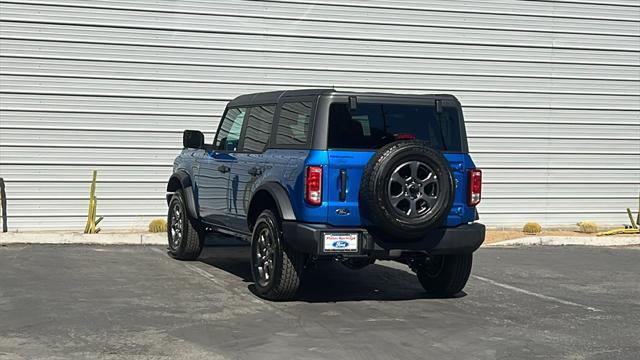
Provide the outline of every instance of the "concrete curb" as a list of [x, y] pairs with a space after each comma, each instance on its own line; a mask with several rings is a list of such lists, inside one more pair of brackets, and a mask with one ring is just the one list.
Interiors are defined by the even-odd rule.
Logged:
[[608, 237], [602, 236], [604, 237], [572, 237], [550, 236], [529, 236], [525, 237], [502, 241], [490, 244], [484, 245], [484, 247], [526, 246], [532, 246], [536, 245], [541, 246], [566, 246], [571, 245], [594, 246], [621, 246], [640, 245], [640, 236], [624, 237], [618, 237], [612, 236]]
[[166, 233], [103, 233], [94, 234], [74, 233], [60, 233], [55, 232], [51, 233], [0, 233], [0, 245], [7, 244], [87, 244], [110, 245], [163, 245], [167, 243], [167, 237]]
[[[167, 233], [108, 233], [90, 234], [59, 232], [45, 233], [13, 233], [0, 233], [0, 245], [9, 244], [86, 244], [109, 245], [167, 245]], [[520, 238], [482, 245], [485, 247], [532, 246], [563, 246], [572, 245], [595, 246], [621, 246], [640, 245], [640, 236], [622, 237], [570, 237], [548, 236], [528, 236]]]

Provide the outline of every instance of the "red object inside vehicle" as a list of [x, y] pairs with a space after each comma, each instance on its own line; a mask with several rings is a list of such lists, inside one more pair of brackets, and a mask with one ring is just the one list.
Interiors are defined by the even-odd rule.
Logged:
[[416, 139], [416, 135], [408, 133], [398, 133], [400, 134], [395, 134], [394, 137], [397, 140], [412, 140]]

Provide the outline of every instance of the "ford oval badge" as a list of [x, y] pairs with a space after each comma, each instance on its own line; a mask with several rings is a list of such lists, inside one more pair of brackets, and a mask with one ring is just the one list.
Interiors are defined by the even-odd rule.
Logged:
[[343, 240], [340, 240], [333, 242], [332, 246], [335, 248], [339, 249], [343, 249], [348, 247], [349, 246], [349, 242]]
[[337, 215], [342, 216], [346, 216], [350, 214], [350, 211], [348, 209], [344, 208], [339, 208], [335, 211]]

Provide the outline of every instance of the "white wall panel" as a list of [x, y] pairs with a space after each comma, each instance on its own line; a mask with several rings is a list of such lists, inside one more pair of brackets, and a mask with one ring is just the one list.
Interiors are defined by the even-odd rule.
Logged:
[[[138, 29], [114, 28], [49, 24], [43, 29], [41, 24], [16, 21], [6, 21], [0, 28], [7, 39], [58, 41], [73, 43], [154, 46], [176, 49], [205, 50], [227, 49], [240, 50], [250, 50], [256, 52], [369, 56], [391, 58], [434, 58], [449, 59], [453, 58], [536, 62], [543, 63], [567, 63], [633, 66], [637, 64], [637, 53], [626, 51], [615, 51], [591, 48], [577, 49], [569, 49], [554, 47], [551, 41], [547, 47], [530, 48], [526, 47], [512, 47], [495, 44], [478, 45], [467, 44], [461, 54], [459, 45], [440, 42], [421, 42], [419, 47], [410, 42], [375, 41], [364, 38], [350, 40], [280, 36], [271, 34], [259, 37], [248, 34], [186, 32], [178, 30], [159, 31]], [[153, 63], [153, 57], [146, 60]], [[628, 41], [633, 42], [635, 38], [631, 37]], [[197, 52], [191, 50], [189, 54]]]
[[181, 14], [177, 16], [171, 13], [106, 9], [102, 8], [68, 7], [58, 7], [34, 5], [26, 8], [21, 4], [6, 4], [0, 7], [5, 20], [64, 25], [75, 24], [90, 26], [117, 27], [133, 29], [170, 30], [243, 34], [260, 36], [264, 30], [273, 35], [285, 37], [298, 36], [315, 38], [351, 40], [360, 39], [367, 40], [426, 43], [479, 44], [492, 45], [538, 47], [548, 47], [549, 42], [553, 40], [554, 46], [565, 48], [585, 48], [596, 47], [609, 50], [635, 50], [627, 35], [594, 35], [587, 33], [536, 32], [532, 31], [476, 28], [471, 31], [466, 28], [407, 25], [407, 23], [390, 25], [385, 23], [372, 24], [368, 22], [340, 21], [340, 15], [346, 18], [347, 12], [338, 13], [331, 19], [337, 26], [327, 26], [328, 20], [319, 21], [307, 16], [303, 21], [296, 21], [296, 17], [285, 19], [270, 17], [260, 17], [242, 18], [237, 16], [210, 14], [205, 15]]
[[226, 101], [242, 93], [288, 88], [335, 86], [340, 89], [414, 93], [449, 92], [459, 97], [464, 106], [471, 150], [477, 164], [485, 170], [484, 199], [480, 209], [483, 222], [495, 226], [514, 226], [533, 219], [549, 226], [569, 225], [588, 218], [607, 225], [626, 222], [625, 207], [635, 207], [640, 189], [640, 5], [636, 0], [490, 1], [401, 0], [347, 1], [141, 0], [45, 0], [0, 2], [0, 175], [7, 181], [10, 229], [51, 228], [80, 229], [84, 226], [91, 169], [98, 169], [98, 215], [104, 215], [103, 228], [143, 227], [150, 218], [164, 216], [164, 188], [185, 127], [202, 129], [211, 140]]
[[[168, 80], [194, 80], [193, 75], [209, 75], [202, 80], [211, 80], [216, 74], [215, 70], [221, 67], [252, 69], [292, 69], [312, 71], [337, 71], [349, 73], [388, 74], [459, 75], [538, 79], [614, 80], [631, 83], [627, 86], [633, 86], [640, 75], [633, 66], [612, 66], [597, 64], [578, 64], [556, 63], [552, 67], [536, 66], [535, 62], [496, 61], [425, 58], [394, 58], [391, 63], [388, 57], [372, 57], [364, 61], [361, 56], [315, 54], [272, 53], [264, 52], [257, 58], [254, 51], [202, 50], [192, 57], [184, 58], [183, 50], [168, 48], [157, 49], [153, 58], [148, 60], [148, 49], [140, 46], [99, 44], [71, 44], [59, 42], [12, 40], [0, 40], [4, 53], [2, 65], [8, 74], [61, 75], [79, 67], [83, 70], [82, 76], [92, 77], [121, 77], [125, 75], [135, 79], [148, 79], [150, 74]], [[59, 53], [62, 48], [65, 52], [63, 57]], [[368, 66], [362, 67], [363, 62]]]

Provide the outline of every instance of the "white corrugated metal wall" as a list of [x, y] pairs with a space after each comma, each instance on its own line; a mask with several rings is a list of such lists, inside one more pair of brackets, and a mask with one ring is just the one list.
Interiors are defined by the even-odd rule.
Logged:
[[143, 227], [150, 218], [165, 214], [164, 190], [174, 156], [179, 152], [183, 128], [204, 129], [210, 140], [226, 101], [240, 94], [274, 89], [329, 86], [350, 90], [370, 90], [414, 93], [449, 92], [458, 96], [464, 105], [471, 148], [476, 163], [485, 169], [485, 186], [481, 217], [489, 225], [517, 225], [531, 219], [549, 225], [565, 225], [589, 218], [604, 224], [625, 222], [625, 207], [636, 207], [640, 183], [640, 4], [639, 0], [490, 1], [400, 0], [300, 1], [94, 0], [55, 0], [47, 1], [2, 1], [0, 32], [0, 174], [7, 183], [10, 229], [49, 228], [82, 229], [85, 221], [91, 170], [98, 169], [98, 215], [104, 215], [103, 228]]

